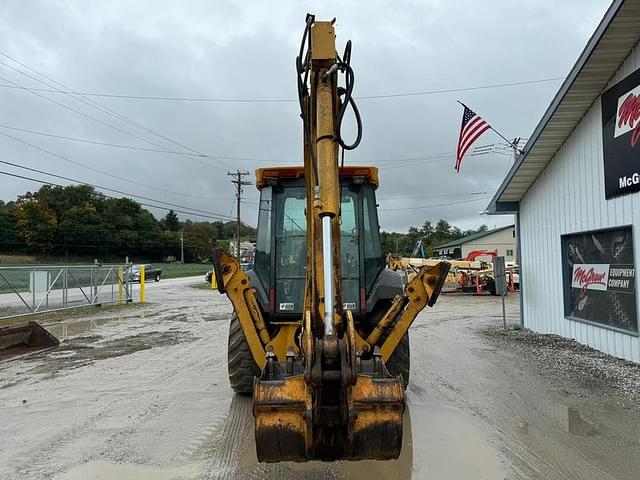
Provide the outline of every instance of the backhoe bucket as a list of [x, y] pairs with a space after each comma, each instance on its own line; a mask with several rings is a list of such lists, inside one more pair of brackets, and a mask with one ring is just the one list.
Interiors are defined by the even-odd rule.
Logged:
[[304, 461], [310, 459], [312, 444], [311, 414], [312, 402], [311, 390], [306, 383], [303, 375], [297, 375], [281, 380], [255, 380], [253, 399], [255, 422], [256, 451], [259, 462]]
[[4, 327], [0, 327], [0, 361], [15, 357], [33, 353], [51, 348], [59, 347], [59, 340], [37, 322], [31, 321], [26, 324], [17, 325]]
[[356, 383], [351, 389], [351, 421], [350, 425], [351, 447], [351, 455], [350, 460], [361, 460], [365, 459], [384, 460], [396, 459], [400, 455], [402, 443], [402, 436], [403, 414], [405, 409], [403, 383], [401, 377], [393, 378], [376, 378], [358, 374]]
[[[372, 359], [359, 361], [362, 369], [351, 381], [344, 377], [346, 383], [338, 384], [325, 383], [321, 386], [309, 384], [303, 373], [295, 374], [293, 361], [279, 364], [272, 354], [267, 356], [267, 362], [260, 378], [255, 379], [253, 396], [257, 458], [260, 462], [324, 460], [359, 460], [368, 459], [381, 460], [396, 459], [401, 453], [403, 416], [405, 408], [402, 377], [393, 377], [388, 373], [377, 348]], [[342, 391], [340, 395], [344, 403], [322, 407], [321, 402], [324, 388], [334, 392], [336, 388]]]

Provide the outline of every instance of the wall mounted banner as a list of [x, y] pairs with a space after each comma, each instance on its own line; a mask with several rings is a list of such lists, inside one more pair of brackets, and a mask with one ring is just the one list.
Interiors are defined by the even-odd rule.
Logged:
[[636, 314], [635, 269], [631, 226], [621, 228], [568, 235], [562, 236], [563, 266], [565, 301], [565, 317], [586, 320], [634, 333], [638, 331]]
[[634, 192], [640, 191], [640, 70], [637, 70], [605, 92], [601, 97], [602, 113], [605, 196], [608, 199]]

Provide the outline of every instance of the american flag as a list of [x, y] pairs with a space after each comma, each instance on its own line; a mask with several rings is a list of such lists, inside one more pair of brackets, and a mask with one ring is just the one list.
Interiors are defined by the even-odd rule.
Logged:
[[478, 115], [463, 104], [464, 110], [456, 155], [455, 171], [459, 172], [462, 160], [467, 151], [482, 134], [492, 127]]

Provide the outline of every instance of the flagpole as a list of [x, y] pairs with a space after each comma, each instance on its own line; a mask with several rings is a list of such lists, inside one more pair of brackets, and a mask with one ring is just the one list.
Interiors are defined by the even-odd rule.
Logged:
[[[507, 142], [514, 150], [514, 152], [519, 152], [520, 154], [524, 154], [524, 151], [518, 148], [516, 144], [512, 141], [508, 139], [493, 127], [491, 123], [489, 123], [489, 125], [490, 129], [494, 131], [497, 135]], [[464, 107], [475, 112], [463, 103], [461, 101], [457, 100], [458, 103]], [[481, 117], [484, 118], [486, 117]]]

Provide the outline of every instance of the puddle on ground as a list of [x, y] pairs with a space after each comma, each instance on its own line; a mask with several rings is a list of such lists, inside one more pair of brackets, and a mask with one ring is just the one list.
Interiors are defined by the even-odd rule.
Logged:
[[199, 470], [198, 465], [190, 465], [178, 467], [165, 467], [142, 465], [116, 464], [104, 461], [93, 461], [76, 467], [65, 473], [59, 480], [145, 480], [149, 479], [160, 480], [185, 480], [197, 477]]
[[[531, 400], [535, 408], [542, 416], [556, 424], [564, 431], [572, 435], [583, 437], [589, 437], [599, 434], [598, 429], [595, 424], [585, 418], [579, 410], [575, 407], [553, 402], [543, 397]], [[542, 428], [534, 418], [521, 420], [516, 426], [516, 432], [526, 436], [530, 433], [530, 429], [537, 425]]]
[[345, 478], [374, 480], [391, 478], [398, 479], [431, 479], [466, 480], [474, 478], [481, 479], [503, 479], [505, 475], [496, 450], [489, 444], [486, 438], [473, 423], [469, 417], [458, 411], [440, 406], [420, 404], [409, 404], [404, 421], [403, 447], [400, 458], [394, 461], [380, 462], [344, 463], [341, 469]]
[[216, 321], [229, 321], [232, 315], [228, 314], [224, 313], [225, 314], [214, 314], [206, 316], [201, 317], [205, 322]]
[[63, 370], [80, 368], [98, 361], [132, 354], [137, 352], [154, 348], [170, 346], [193, 341], [197, 338], [185, 331], [174, 331], [170, 332], [150, 332], [109, 340], [97, 335], [81, 336], [76, 336], [64, 342], [47, 356], [47, 362], [42, 362], [39, 358], [31, 357], [27, 360], [37, 364], [28, 371], [35, 374], [40, 373], [54, 375]]
[[127, 317], [103, 317], [105, 318], [83, 319], [74, 319], [43, 325], [47, 330], [61, 341], [65, 340], [71, 337], [82, 335], [95, 329], [104, 324], [125, 319]]
[[239, 460], [238, 470], [234, 478], [255, 478], [256, 472], [260, 472], [264, 478], [294, 479], [305, 478], [334, 478], [377, 480], [387, 479], [464, 480], [474, 479], [501, 480], [505, 478], [505, 472], [498, 457], [498, 453], [474, 424], [470, 417], [458, 411], [441, 406], [409, 403], [404, 419], [403, 430], [403, 445], [400, 457], [392, 461], [367, 461], [326, 463], [318, 462], [270, 464], [258, 464], [255, 454], [254, 435], [248, 435], [247, 443]]

